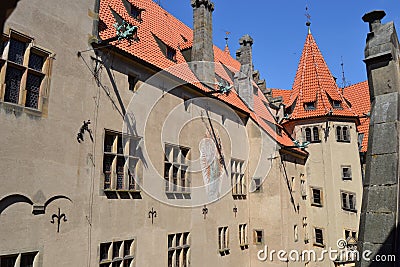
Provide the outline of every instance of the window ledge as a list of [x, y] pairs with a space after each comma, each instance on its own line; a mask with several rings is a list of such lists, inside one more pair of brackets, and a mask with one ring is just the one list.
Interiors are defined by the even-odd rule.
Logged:
[[34, 108], [24, 107], [24, 111], [28, 114], [36, 116], [41, 116], [42, 114], [43, 113], [39, 110]]
[[134, 256], [130, 255], [128, 256], [124, 256], [123, 260], [124, 259], [125, 260], [134, 259]]
[[323, 207], [323, 205], [318, 203], [311, 203], [311, 206], [319, 207]]
[[352, 177], [342, 177], [342, 180], [345, 181], [351, 181], [352, 179]]
[[24, 108], [24, 107], [18, 104], [10, 102], [2, 102], [4, 101], [1, 102], [5, 109], [14, 111], [18, 112], [22, 112]]
[[346, 211], [354, 213], [357, 213], [357, 210], [355, 209], [346, 208], [342, 207], [343, 210]]
[[318, 243], [314, 242], [313, 245], [318, 247], [325, 248], [325, 244]]
[[344, 143], [349, 143], [352, 141], [348, 140], [336, 140], [337, 142]]

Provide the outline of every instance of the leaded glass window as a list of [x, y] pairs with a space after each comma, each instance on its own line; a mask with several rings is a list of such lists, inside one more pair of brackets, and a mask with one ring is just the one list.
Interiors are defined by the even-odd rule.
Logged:
[[24, 56], [26, 48], [26, 43], [20, 41], [15, 39], [11, 39], [10, 42], [9, 52], [8, 56], [8, 60], [18, 64], [22, 65], [24, 60]]
[[40, 87], [42, 79], [42, 77], [35, 75], [32, 74], [28, 74], [26, 86], [26, 90], [27, 90], [25, 106], [27, 107], [34, 108], [38, 108], [38, 104]]
[[29, 58], [29, 62], [28, 67], [37, 71], [41, 72], [44, 62], [44, 57], [39, 55], [35, 53], [31, 53]]
[[6, 85], [4, 99], [5, 102], [18, 103], [19, 101], [19, 95], [21, 80], [23, 73], [23, 71], [19, 69], [12, 67], [8, 67], [6, 72], [6, 76], [5, 81]]

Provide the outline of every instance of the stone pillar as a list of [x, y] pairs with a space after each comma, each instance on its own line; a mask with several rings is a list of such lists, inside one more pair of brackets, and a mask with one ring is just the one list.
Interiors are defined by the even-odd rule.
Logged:
[[[191, 5], [193, 8], [193, 45], [191, 55], [191, 60], [194, 62], [202, 61], [205, 62], [210, 62], [214, 63], [214, 56], [212, 32], [212, 13], [214, 10], [214, 3], [208, 0], [191, 0]], [[213, 84], [215, 77], [215, 71], [214, 64], [207, 63], [203, 64], [197, 64], [195, 63], [192, 67], [193, 71], [196, 75], [200, 81]]]
[[234, 81], [235, 88], [242, 99], [247, 105], [250, 109], [254, 110], [254, 91], [252, 82], [253, 76], [253, 70], [252, 51], [253, 39], [249, 35], [245, 35], [239, 40], [240, 48], [236, 53], [237, 59], [241, 64], [240, 72], [235, 74]]
[[[374, 255], [396, 255], [396, 259], [400, 259], [398, 252], [398, 238], [399, 190], [399, 138], [400, 104], [399, 100], [400, 86], [400, 75], [399, 44], [393, 21], [382, 25], [381, 20], [385, 15], [385, 11], [373, 11], [363, 16], [363, 20], [369, 23], [370, 31], [367, 36], [364, 61], [366, 65], [371, 99], [371, 115], [368, 150], [366, 158], [366, 174], [364, 182], [363, 201], [362, 205], [358, 248], [360, 252], [371, 250]], [[399, 263], [389, 262], [382, 263], [362, 260], [355, 266], [398, 266]]]

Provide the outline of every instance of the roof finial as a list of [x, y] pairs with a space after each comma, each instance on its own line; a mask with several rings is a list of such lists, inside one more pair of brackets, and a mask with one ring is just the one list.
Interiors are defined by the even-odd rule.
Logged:
[[232, 33], [228, 31], [226, 31], [225, 34], [226, 34], [225, 39], [224, 37], [226, 43], [224, 51], [229, 54], [230, 54], [229, 45], [228, 46], [229, 35]]
[[308, 11], [308, 6], [306, 6], [306, 11], [305, 15], [307, 19], [306, 25], [308, 28], [308, 33], [311, 34], [310, 25], [311, 27], [311, 21], [310, 23], [311, 16]]

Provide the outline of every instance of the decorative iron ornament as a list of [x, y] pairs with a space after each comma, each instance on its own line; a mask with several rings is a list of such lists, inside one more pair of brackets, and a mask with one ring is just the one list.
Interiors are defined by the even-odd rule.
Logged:
[[65, 214], [60, 212], [60, 208], [58, 208], [58, 214], [53, 214], [52, 216], [52, 220], [50, 221], [53, 225], [55, 222], [54, 218], [55, 219], [57, 219], [57, 233], [59, 233], [60, 229], [61, 220], [62, 221], [67, 222], [67, 219]]
[[237, 206], [235, 205], [234, 204], [233, 211], [235, 215], [235, 219], [236, 218], [238, 210]]
[[138, 28], [137, 26], [133, 26], [124, 20], [121, 24], [115, 23], [114, 26], [116, 30], [116, 35], [118, 39], [118, 41], [125, 40], [134, 40], [138, 37], [136, 37]]
[[88, 128], [91, 123], [89, 119], [86, 123], [86, 121], [83, 122], [83, 124], [80, 129], [77, 135], [77, 141], [80, 143], [84, 141], [84, 134], [86, 130], [89, 134], [90, 138], [92, 141], [93, 142], [92, 130]]
[[154, 222], [154, 218], [158, 217], [157, 216], [157, 212], [154, 210], [153, 206], [150, 212], [149, 210], [148, 217], [149, 219], [150, 217], [152, 221], [152, 225]]
[[202, 214], [204, 215], [204, 218], [205, 220], [208, 213], [208, 209], [206, 205], [205, 204], [202, 210]]

